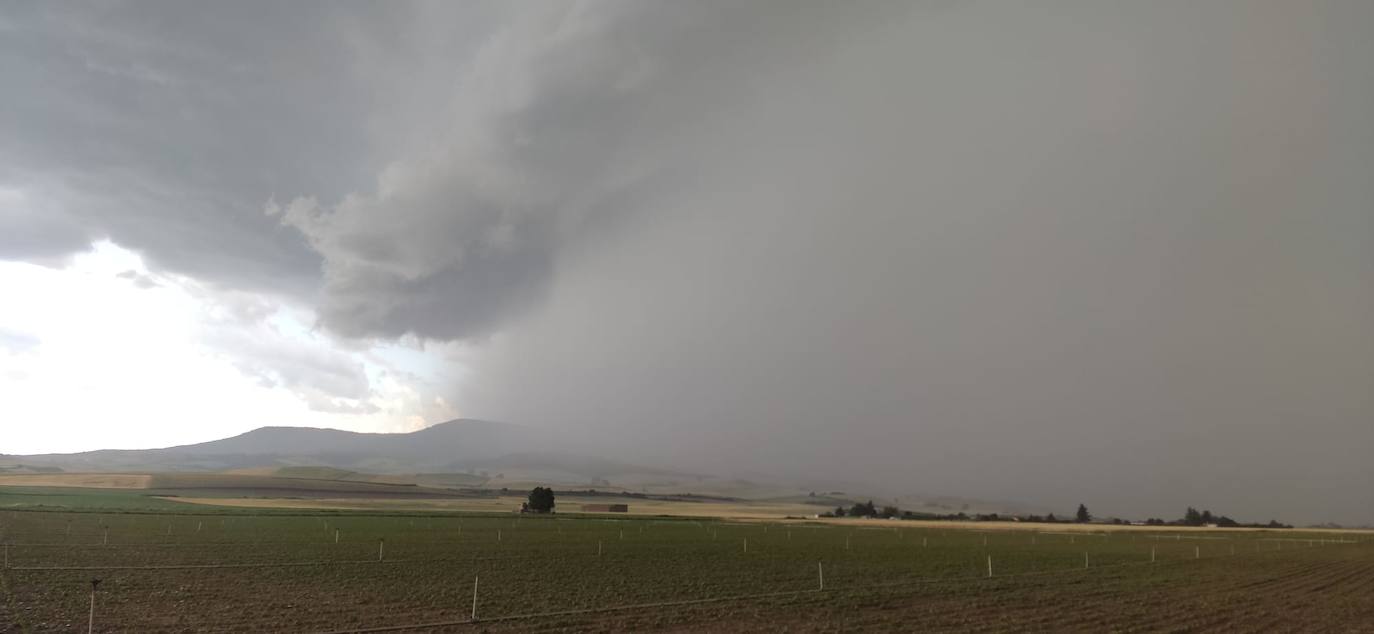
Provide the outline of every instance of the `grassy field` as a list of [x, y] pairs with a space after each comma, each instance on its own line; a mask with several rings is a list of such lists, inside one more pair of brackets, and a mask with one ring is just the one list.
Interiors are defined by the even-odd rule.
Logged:
[[[7, 544], [7, 567], [0, 571], [0, 632], [82, 631], [86, 627], [91, 578], [103, 579], [97, 596], [96, 632], [342, 631], [408, 625], [419, 631], [522, 630], [831, 630], [835, 629], [1200, 631], [1205, 629], [1374, 631], [1374, 544], [1366, 536], [1293, 531], [1093, 533], [1055, 529], [980, 531], [977, 525], [846, 525], [610, 517], [226, 509], [105, 493], [67, 502], [67, 508], [85, 511], [0, 510], [1, 541]], [[478, 624], [470, 624], [476, 577]]]

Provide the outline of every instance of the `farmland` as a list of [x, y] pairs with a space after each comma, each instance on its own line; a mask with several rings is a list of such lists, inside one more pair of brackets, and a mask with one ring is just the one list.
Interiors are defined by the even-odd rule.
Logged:
[[[801, 630], [846, 628], [971, 630], [1201, 630], [1223, 625], [1248, 629], [1372, 631], [1374, 624], [1374, 546], [1364, 535], [1293, 531], [1145, 532], [1071, 532], [1044, 525], [1034, 530], [984, 531], [946, 526], [735, 522], [692, 519], [302, 511], [222, 510], [159, 501], [157, 508], [83, 511], [0, 511], [8, 565], [1, 574], [0, 632], [82, 631], [86, 627], [91, 578], [102, 578], [97, 595], [95, 631], [343, 631], [413, 624], [421, 631], [580, 629]], [[476, 578], [478, 624], [470, 624]]]

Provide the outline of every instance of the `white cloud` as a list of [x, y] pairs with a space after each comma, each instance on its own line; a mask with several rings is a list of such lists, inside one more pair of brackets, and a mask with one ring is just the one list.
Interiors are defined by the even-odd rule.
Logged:
[[413, 429], [418, 419], [431, 424], [454, 411], [436, 406], [430, 385], [393, 368], [367, 349], [349, 350], [299, 324], [309, 323], [309, 314], [258, 296], [212, 291], [184, 278], [162, 275], [153, 286], [139, 281], [153, 278], [136, 254], [104, 242], [63, 269], [0, 262], [0, 286], [6, 290], [6, 310], [0, 313], [0, 332], [5, 334], [0, 356], [0, 428], [0, 453], [26, 453], [181, 444], [223, 437], [265, 425], [311, 425], [374, 431]]

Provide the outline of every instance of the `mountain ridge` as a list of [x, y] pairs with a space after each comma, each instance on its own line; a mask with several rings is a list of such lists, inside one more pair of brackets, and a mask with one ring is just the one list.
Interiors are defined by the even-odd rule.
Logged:
[[8, 459], [39, 466], [57, 466], [65, 469], [96, 470], [160, 469], [174, 471], [209, 471], [264, 466], [285, 466], [314, 465], [383, 473], [430, 471], [451, 471], [464, 461], [499, 458], [510, 453], [553, 450], [547, 435], [524, 426], [474, 419], [453, 419], [410, 432], [394, 433], [358, 432], [328, 428], [277, 426], [264, 426], [231, 437], [192, 444], [146, 449], [106, 449], [64, 454], [6, 455]]

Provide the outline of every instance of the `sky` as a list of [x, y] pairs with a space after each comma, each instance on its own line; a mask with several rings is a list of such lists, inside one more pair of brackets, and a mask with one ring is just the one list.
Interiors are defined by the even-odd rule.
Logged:
[[1188, 504], [1251, 520], [1374, 522], [1374, 70], [1374, 3], [1350, 1], [726, 2], [6, 2], [0, 12], [0, 454], [165, 446], [217, 439], [269, 424], [401, 432], [463, 416], [510, 422], [586, 437], [627, 461], [725, 473], [880, 483], [891, 491], [1021, 501], [1069, 511], [1080, 501], [1099, 512], [1175, 518]]

